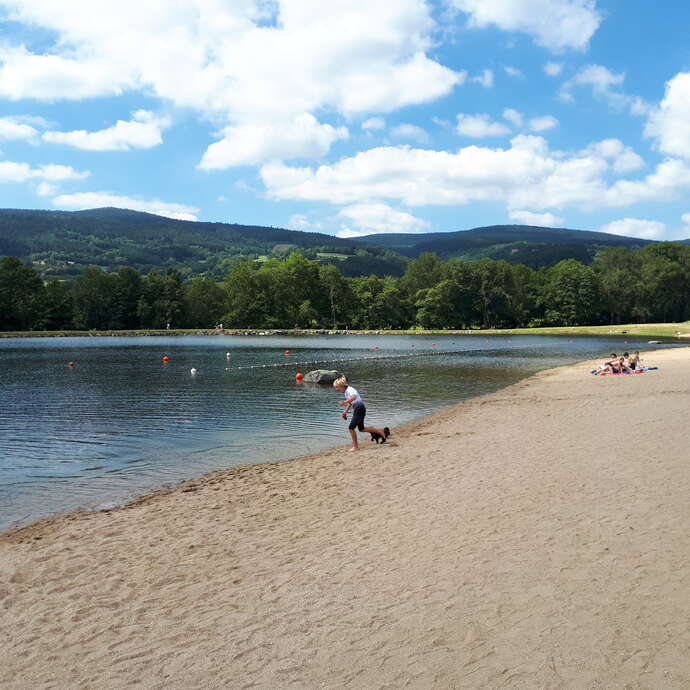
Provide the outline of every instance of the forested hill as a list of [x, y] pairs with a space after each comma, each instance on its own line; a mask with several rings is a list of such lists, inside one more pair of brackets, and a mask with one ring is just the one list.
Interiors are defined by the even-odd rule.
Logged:
[[10, 255], [33, 263], [44, 276], [62, 278], [79, 275], [84, 268], [96, 266], [110, 271], [126, 264], [145, 274], [152, 269], [163, 271], [169, 267], [176, 267], [186, 276], [222, 277], [236, 259], [256, 259], [281, 258], [297, 250], [309, 258], [325, 263], [336, 262], [344, 275], [358, 275], [372, 273], [399, 275], [404, 271], [405, 261], [398, 253], [319, 233], [294, 231], [278, 228], [235, 224], [183, 221], [146, 213], [114, 208], [102, 208], [76, 212], [0, 209], [0, 255]]
[[296, 250], [317, 263], [335, 263], [344, 276], [375, 275], [401, 276], [408, 261], [425, 252], [434, 252], [444, 259], [455, 258], [474, 260], [482, 258], [503, 259], [513, 264], [521, 263], [534, 268], [553, 265], [562, 259], [574, 258], [589, 264], [602, 246], [619, 246], [635, 249], [647, 245], [650, 241], [586, 231], [511, 225], [476, 228], [464, 231], [416, 234], [381, 234], [345, 239], [325, 234], [249, 225], [184, 221], [124, 209], [102, 208], [76, 212], [0, 209], [0, 256], [9, 255], [31, 263], [46, 278], [74, 278], [88, 267], [99, 267], [111, 272], [122, 266], [131, 266], [143, 274], [152, 269], [162, 272], [171, 267], [178, 269], [185, 278], [200, 276], [221, 279], [238, 259], [265, 261], [271, 258], [283, 258]]
[[401, 234], [369, 235], [358, 238], [360, 242], [384, 247], [396, 251], [405, 256], [413, 258], [425, 252], [432, 252], [444, 259], [457, 258], [467, 260], [475, 260], [481, 258], [503, 259], [511, 263], [521, 263], [534, 268], [553, 265], [563, 259], [574, 258], [584, 263], [590, 263], [599, 249], [605, 246], [618, 246], [635, 249], [648, 245], [652, 241], [590, 231], [519, 225], [497, 225], [461, 231], [417, 234]]

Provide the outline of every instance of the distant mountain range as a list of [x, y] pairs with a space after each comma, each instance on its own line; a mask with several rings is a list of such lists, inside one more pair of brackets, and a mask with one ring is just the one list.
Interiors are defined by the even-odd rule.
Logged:
[[141, 212], [112, 208], [102, 208], [76, 212], [0, 209], [0, 256], [11, 255], [33, 263], [45, 277], [66, 278], [77, 275], [85, 268], [95, 266], [110, 270], [127, 264], [144, 273], [154, 268], [160, 272], [172, 267], [180, 269], [185, 276], [202, 275], [221, 278], [233, 261], [240, 259], [265, 260], [298, 251], [319, 262], [336, 264], [345, 275], [402, 275], [407, 260], [425, 252], [434, 252], [444, 259], [455, 258], [474, 260], [485, 257], [525, 264], [534, 268], [552, 265], [563, 259], [574, 258], [589, 264], [602, 246], [619, 246], [634, 249], [648, 245], [650, 241], [596, 232], [515, 225], [499, 225], [461, 231], [417, 234], [379, 234], [347, 239], [324, 234], [248, 225], [183, 221]]

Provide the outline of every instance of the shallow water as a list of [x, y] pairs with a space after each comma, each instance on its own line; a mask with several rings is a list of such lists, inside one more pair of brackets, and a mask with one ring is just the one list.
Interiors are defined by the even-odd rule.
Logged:
[[439, 336], [195, 337], [136, 337], [0, 339], [0, 385], [0, 528], [20, 524], [57, 511], [112, 506], [144, 492], [213, 470], [244, 464], [287, 459], [349, 442], [337, 402], [342, 398], [330, 387], [295, 383], [295, 372], [332, 367], [346, 373], [367, 404], [367, 424], [394, 427], [449, 404], [497, 390], [539, 370], [628, 349], [645, 349], [646, 341], [599, 338]]

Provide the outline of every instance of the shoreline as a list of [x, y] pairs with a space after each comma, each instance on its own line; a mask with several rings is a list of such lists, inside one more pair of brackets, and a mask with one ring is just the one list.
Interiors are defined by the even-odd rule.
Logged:
[[[316, 452], [277, 461], [267, 461], [244, 464], [208, 472], [161, 486], [127, 498], [113, 505], [108, 501], [108, 507], [102, 508], [95, 506], [86, 508], [82, 507], [60, 511], [25, 521], [21, 519], [7, 527], [0, 527], [0, 544], [4, 538], [10, 538], [13, 533], [31, 529], [35, 526], [42, 528], [66, 518], [117, 511], [145, 504], [152, 500], [181, 491], [195, 490], [198, 485], [206, 480], [217, 478], [230, 480], [233, 473], [257, 467], [271, 467], [302, 460], [316, 459], [325, 453], [333, 453], [348, 447], [348, 442], [338, 446], [332, 446]], [[489, 398], [542, 374], [561, 369], [589, 364], [599, 360], [588, 360], [539, 371], [525, 376], [516, 382], [508, 384], [494, 392], [483, 394], [444, 406], [430, 413], [424, 414], [395, 428], [395, 437], [420, 424], [433, 423], [436, 416], [477, 400]], [[367, 450], [367, 439], [360, 435], [360, 448]], [[662, 351], [649, 351], [652, 354]]]
[[[70, 520], [92, 515], [130, 509], [176, 493], [187, 493], [195, 490], [206, 481], [231, 481], [234, 474], [243, 474], [254, 468], [271, 468], [298, 461], [307, 461], [318, 460], [322, 455], [336, 453], [347, 449], [351, 445], [347, 442], [340, 445], [332, 446], [316, 452], [297, 456], [283, 460], [256, 462], [211, 471], [159, 487], [128, 498], [122, 502], [106, 507], [77, 508], [53, 513], [24, 522], [20, 520], [18, 524], [0, 528], [0, 545], [4, 540], [15, 543], [21, 543], [25, 538], [19, 534], [28, 529], [29, 539], [34, 539], [34, 526], [39, 534], [64, 519]], [[438, 415], [443, 415], [460, 406], [485, 398], [490, 398], [543, 373], [581, 364], [574, 363], [529, 374], [515, 382], [508, 384], [496, 391], [475, 396], [437, 409], [395, 427], [395, 438], [387, 443], [395, 442], [399, 435], [426, 423], [432, 424]], [[360, 434], [360, 450], [369, 450], [366, 437]]]
[[[5, 606], [6, 687], [121, 687], [136, 680], [150, 687], [320, 686], [399, 687], [407, 682], [419, 687], [684, 687], [690, 680], [687, 586], [690, 581], [685, 426], [690, 360], [688, 347], [644, 353], [662, 368], [645, 376], [590, 377], [591, 361], [542, 371], [496, 392], [451, 405], [398, 428], [387, 444], [348, 455], [342, 446], [290, 460], [218, 471], [151, 493], [111, 510], [62, 513], [0, 535], [0, 600]], [[618, 430], [606, 423], [607, 411], [635, 423]]]
[[690, 321], [677, 323], [627, 324], [600, 326], [544, 327], [504, 329], [480, 329], [430, 330], [412, 329], [389, 330], [383, 329], [361, 330], [339, 329], [171, 329], [84, 331], [38, 331], [0, 332], [0, 338], [16, 338], [127, 337], [174, 337], [197, 336], [284, 336], [293, 337], [331, 335], [341, 336], [382, 335], [456, 336], [461, 335], [473, 336], [526, 335], [562, 336], [618, 336], [668, 338], [672, 340], [681, 340], [690, 337]]

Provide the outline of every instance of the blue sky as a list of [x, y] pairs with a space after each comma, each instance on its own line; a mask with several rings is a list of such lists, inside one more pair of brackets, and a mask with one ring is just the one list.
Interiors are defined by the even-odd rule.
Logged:
[[654, 4], [640, 0], [366, 0], [190, 0], [184, 1], [0, 0], [0, 207], [76, 210], [101, 206], [133, 208], [181, 218], [277, 226], [351, 236], [381, 232], [451, 231], [492, 224], [517, 223], [588, 229], [653, 239], [690, 238], [690, 45], [686, 37], [690, 11], [685, 3]]

